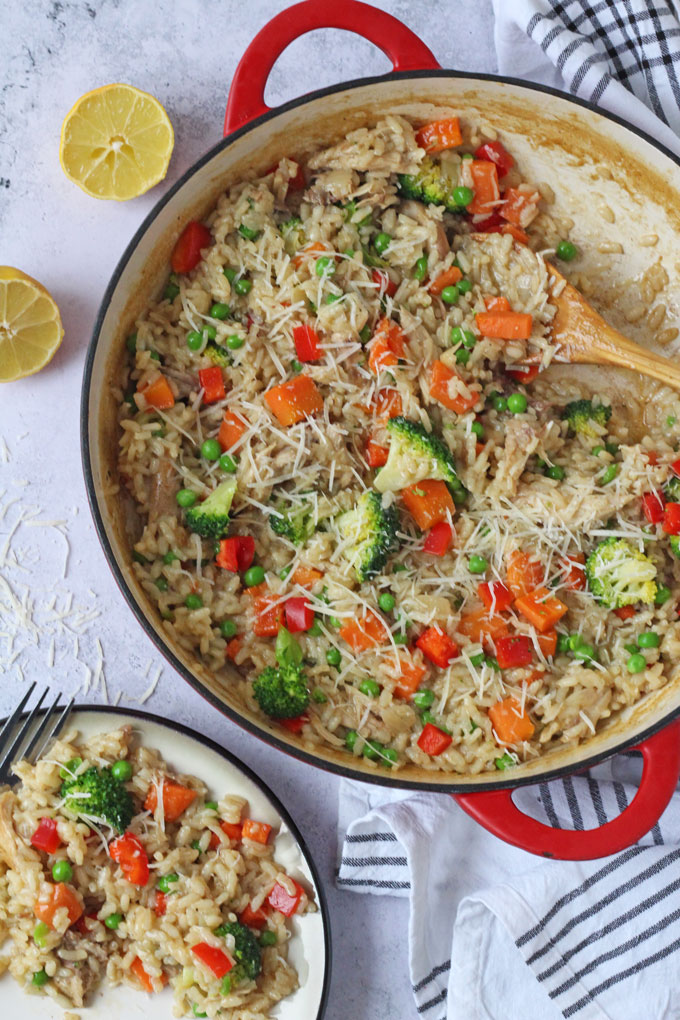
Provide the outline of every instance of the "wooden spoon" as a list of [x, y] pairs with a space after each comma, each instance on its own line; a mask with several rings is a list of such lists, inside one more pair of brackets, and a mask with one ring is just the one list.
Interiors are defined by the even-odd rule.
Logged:
[[[642, 373], [680, 390], [680, 367], [669, 360], [631, 341], [611, 326], [589, 305], [585, 299], [550, 263], [547, 270], [554, 280], [550, 300], [558, 308], [551, 326], [552, 339], [560, 348], [554, 360], [559, 362], [614, 365]], [[565, 284], [561, 290], [554, 285], [561, 283]]]

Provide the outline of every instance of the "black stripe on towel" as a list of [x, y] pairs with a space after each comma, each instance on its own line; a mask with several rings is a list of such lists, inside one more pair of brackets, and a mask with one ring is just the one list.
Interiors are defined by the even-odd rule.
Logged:
[[451, 958], [443, 963], [434, 967], [429, 974], [415, 985], [412, 986], [415, 994], [420, 991], [436, 977], [450, 970], [451, 964]]
[[343, 856], [341, 860], [342, 865], [353, 867], [393, 866], [407, 866], [407, 861], [406, 857], [373, 857], [351, 858]]
[[392, 889], [410, 889], [410, 882], [406, 881], [402, 882], [398, 881], [388, 880], [352, 879], [339, 877], [336, 882], [341, 885], [360, 887], [387, 888]]
[[372, 834], [363, 834], [349, 835], [345, 837], [345, 842], [350, 843], [383, 842], [396, 842], [397, 838], [394, 833], [386, 832], [377, 832]]
[[417, 1011], [420, 1015], [435, 1006], [445, 1001], [447, 997], [447, 989], [443, 989], [440, 993], [427, 1002], [417, 1007]]

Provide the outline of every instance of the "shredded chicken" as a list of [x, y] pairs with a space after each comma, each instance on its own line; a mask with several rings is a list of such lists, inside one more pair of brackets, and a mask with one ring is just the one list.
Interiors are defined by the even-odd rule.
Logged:
[[0, 859], [9, 867], [14, 870], [20, 870], [23, 861], [33, 860], [38, 861], [38, 855], [20, 840], [15, 830], [13, 822], [13, 813], [16, 802], [16, 796], [9, 790], [0, 793]]
[[494, 499], [515, 494], [522, 474], [530, 457], [535, 453], [541, 439], [541, 433], [527, 422], [516, 420], [511, 420], [506, 424], [504, 449], [495, 478], [486, 490], [489, 497]]

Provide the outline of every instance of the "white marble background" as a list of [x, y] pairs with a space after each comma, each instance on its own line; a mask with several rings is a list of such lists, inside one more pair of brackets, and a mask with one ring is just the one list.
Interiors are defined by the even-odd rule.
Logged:
[[[82, 365], [98, 305], [115, 264], [135, 229], [168, 187], [220, 137], [230, 78], [242, 53], [262, 24], [288, 4], [261, 0], [0, 0], [0, 264], [15, 265], [44, 283], [61, 307], [65, 341], [50, 366], [37, 376], [0, 388], [0, 716], [6, 713], [29, 680], [47, 681], [71, 695], [90, 682], [92, 689], [80, 700], [103, 701], [102, 673], [110, 699], [133, 705], [160, 672], [158, 686], [144, 707], [161, 715], [170, 715], [219, 741], [257, 771], [289, 808], [314, 853], [328, 897], [334, 938], [333, 975], [327, 1020], [417, 1018], [409, 985], [406, 949], [407, 901], [337, 891], [334, 886], [337, 779], [278, 754], [221, 716], [176, 676], [138, 627], [114, 583], [93, 530], [82, 478], [79, 448], [79, 409]], [[125, 81], [151, 92], [165, 105], [175, 129], [176, 144], [167, 180], [147, 195], [122, 205], [89, 198], [63, 176], [58, 159], [59, 132], [64, 115], [81, 93], [113, 81]], [[375, 5], [399, 17], [425, 40], [444, 67], [494, 72], [491, 0], [374, 0]], [[276, 63], [267, 88], [267, 101], [274, 106], [305, 91], [389, 70], [385, 55], [353, 34], [323, 30], [295, 42]], [[23, 626], [10, 638], [13, 597], [22, 603]]]

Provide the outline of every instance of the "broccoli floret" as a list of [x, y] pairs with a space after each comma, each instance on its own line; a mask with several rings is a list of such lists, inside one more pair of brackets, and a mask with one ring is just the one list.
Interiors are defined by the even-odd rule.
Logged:
[[283, 666], [265, 668], [253, 683], [253, 693], [262, 711], [272, 718], [281, 719], [297, 717], [305, 711], [309, 703], [309, 694], [305, 675], [300, 665], [291, 663]]
[[680, 477], [676, 476], [672, 476], [665, 485], [664, 491], [667, 501], [672, 502], [680, 502]]
[[100, 768], [92, 765], [82, 773], [64, 782], [61, 788], [61, 795], [64, 800], [62, 807], [85, 821], [103, 821], [119, 833], [127, 829], [135, 812], [132, 798], [122, 782], [116, 779], [109, 768]]
[[396, 534], [398, 526], [398, 515], [394, 507], [383, 508], [380, 494], [368, 489], [359, 498], [354, 508], [340, 515], [337, 522], [339, 532], [343, 538], [352, 542], [343, 551], [348, 560], [354, 565], [359, 582], [363, 583], [382, 571], [386, 563], [389, 554], [396, 544]]
[[673, 554], [676, 558], [680, 559], [680, 535], [669, 535], [669, 541], [670, 547]]
[[306, 241], [306, 236], [302, 226], [302, 220], [298, 217], [293, 217], [280, 225], [279, 229], [284, 241], [284, 248], [288, 255], [293, 256], [303, 247]]
[[400, 490], [425, 479], [437, 479], [445, 481], [450, 488], [455, 501], [462, 501], [466, 492], [456, 473], [452, 454], [446, 445], [434, 433], [429, 433], [421, 423], [401, 416], [390, 418], [386, 427], [390, 437], [388, 460], [376, 476], [375, 487], [381, 493]]
[[204, 351], [204, 355], [209, 358], [212, 363], [222, 368], [229, 367], [232, 363], [232, 358], [229, 350], [213, 341], [208, 341]]
[[270, 514], [269, 523], [272, 530], [276, 534], [286, 538], [294, 544], [299, 545], [307, 541], [315, 531], [314, 512], [314, 507], [309, 501], [291, 502], [281, 498], [274, 507], [280, 516]]
[[594, 406], [591, 400], [581, 399], [570, 402], [566, 405], [562, 413], [562, 419], [567, 420], [572, 431], [590, 438], [600, 438], [600, 433], [593, 424], [605, 428], [612, 414], [611, 406], [605, 405]]
[[598, 601], [609, 608], [616, 609], [639, 602], [653, 604], [657, 591], [655, 580], [657, 571], [654, 563], [643, 553], [634, 548], [628, 541], [612, 536], [599, 544], [586, 560], [585, 571], [589, 589]]
[[426, 204], [444, 205], [449, 212], [459, 212], [463, 211], [462, 207], [456, 203], [453, 197], [453, 191], [459, 184], [457, 169], [454, 174], [450, 173], [445, 169], [440, 161], [427, 157], [422, 161], [418, 173], [413, 175], [403, 174], [398, 175], [398, 190], [402, 196], [420, 201]]
[[229, 521], [229, 513], [237, 485], [236, 480], [232, 478], [226, 480], [216, 487], [203, 502], [191, 507], [186, 510], [186, 521], [191, 530], [205, 538], [212, 539], [221, 539], [227, 532]]
[[255, 980], [261, 972], [261, 950], [257, 938], [252, 930], [240, 922], [229, 922], [219, 926], [214, 933], [221, 937], [233, 936], [235, 944], [233, 953], [238, 964], [229, 972], [233, 984], [243, 980]]

